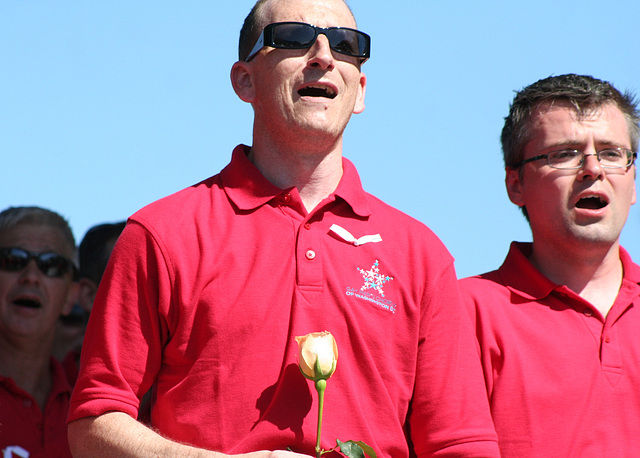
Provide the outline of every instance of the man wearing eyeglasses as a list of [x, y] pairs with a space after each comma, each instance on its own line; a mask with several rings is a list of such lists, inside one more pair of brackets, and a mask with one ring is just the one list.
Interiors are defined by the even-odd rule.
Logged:
[[5, 457], [51, 456], [71, 457], [66, 435], [66, 419], [71, 393], [71, 386], [60, 363], [52, 355], [57, 320], [61, 314], [69, 314], [78, 290], [73, 276], [77, 273], [74, 262], [75, 254], [75, 241], [67, 222], [57, 213], [38, 207], [12, 207], [0, 212], [0, 449]]
[[543, 79], [523, 89], [515, 97], [501, 135], [506, 168], [506, 186], [510, 200], [522, 209], [531, 226], [533, 243], [513, 243], [504, 264], [496, 271], [460, 281], [464, 300], [475, 320], [489, 399], [503, 457], [575, 456], [586, 457], [639, 456], [640, 442], [640, 270], [618, 241], [636, 194], [635, 184], [639, 113], [631, 94], [622, 94], [608, 83], [591, 77], [570, 74]]
[[[73, 451], [79, 456], [219, 456], [223, 453], [269, 456], [315, 455], [318, 395], [296, 365], [297, 344], [294, 337], [327, 330], [336, 338], [340, 356], [336, 371], [326, 385], [320, 448], [334, 449], [337, 439], [363, 441], [381, 456], [497, 456], [498, 451], [470, 321], [460, 305], [452, 258], [432, 232], [419, 223], [364, 192], [354, 166], [342, 154], [342, 134], [352, 114], [363, 111], [366, 79], [360, 68], [370, 55], [370, 37], [358, 30], [352, 13], [342, 0], [269, 0], [259, 2], [246, 20], [240, 38], [239, 61], [232, 66], [231, 79], [237, 95], [254, 109], [253, 145], [236, 147], [230, 164], [217, 176], [155, 203], [134, 215], [118, 240], [98, 292], [83, 347], [80, 375], [71, 402], [69, 433]], [[152, 430], [135, 421], [141, 396], [153, 385]]]

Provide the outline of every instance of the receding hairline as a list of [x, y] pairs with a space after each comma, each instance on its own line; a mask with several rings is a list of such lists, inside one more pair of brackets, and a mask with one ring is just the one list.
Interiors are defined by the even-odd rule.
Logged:
[[9, 207], [0, 213], [0, 239], [3, 233], [10, 231], [17, 227], [31, 225], [29, 226], [44, 227], [55, 230], [64, 242], [66, 253], [60, 253], [68, 256], [76, 263], [76, 253], [75, 238], [67, 220], [59, 214], [51, 210], [36, 206], [26, 207]]
[[71, 260], [77, 267], [77, 249], [75, 245], [72, 245], [64, 229], [63, 229], [58, 226], [44, 222], [26, 221], [21, 221], [11, 227], [0, 229], [0, 246], [6, 247], [6, 236], [13, 231], [30, 226], [36, 228], [41, 228], [46, 229], [49, 233], [54, 234], [54, 240], [59, 240], [62, 246], [56, 247], [51, 247], [59, 254]]
[[[265, 26], [275, 21], [269, 13], [267, 9], [276, 1], [283, 2], [292, 1], [294, 0], [258, 0], [254, 5], [245, 19], [241, 28], [240, 33], [238, 47], [238, 58], [240, 62], [246, 60], [253, 46], [256, 42]], [[357, 28], [357, 23], [354, 14], [346, 0], [335, 0], [345, 5], [353, 22], [353, 26]]]
[[[256, 11], [256, 23], [261, 31], [270, 21], [267, 17], [267, 13], [269, 8], [276, 2], [285, 3], [296, 1], [297, 0], [265, 0], [257, 3], [258, 7]], [[358, 25], [353, 11], [346, 0], [331, 0], [342, 3], [347, 9], [355, 25]]]

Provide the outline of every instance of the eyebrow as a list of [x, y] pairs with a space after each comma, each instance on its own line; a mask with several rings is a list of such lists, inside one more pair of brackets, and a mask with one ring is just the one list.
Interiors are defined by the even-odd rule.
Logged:
[[[547, 147], [543, 148], [546, 151], [551, 151], [565, 149], [570, 149], [581, 150], [585, 142], [576, 140], [568, 140], [552, 144]], [[596, 141], [596, 149], [607, 148], [619, 148], [630, 149], [630, 147], [624, 145], [614, 141], [608, 140]]]

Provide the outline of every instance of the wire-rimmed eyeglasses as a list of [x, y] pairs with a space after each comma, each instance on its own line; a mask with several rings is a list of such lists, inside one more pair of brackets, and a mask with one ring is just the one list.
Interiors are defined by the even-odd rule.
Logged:
[[515, 169], [520, 167], [526, 163], [542, 159], [546, 159], [548, 165], [553, 168], [558, 169], [579, 169], [583, 166], [586, 156], [596, 156], [602, 167], [612, 169], [625, 168], [631, 166], [637, 157], [637, 153], [625, 148], [609, 148], [598, 151], [594, 154], [586, 154], [580, 151], [572, 149], [559, 150], [525, 159], [513, 167]]

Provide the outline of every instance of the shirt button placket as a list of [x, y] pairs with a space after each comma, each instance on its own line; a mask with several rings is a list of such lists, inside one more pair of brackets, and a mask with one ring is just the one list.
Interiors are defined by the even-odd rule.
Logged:
[[318, 251], [321, 247], [318, 230], [313, 230], [313, 223], [306, 221], [300, 227], [298, 233], [297, 247], [298, 273], [297, 277], [299, 286], [306, 288], [310, 288], [314, 291], [319, 291], [323, 283], [323, 269], [321, 253]]

